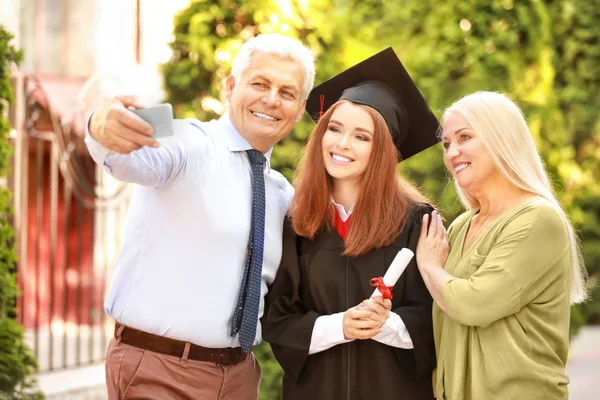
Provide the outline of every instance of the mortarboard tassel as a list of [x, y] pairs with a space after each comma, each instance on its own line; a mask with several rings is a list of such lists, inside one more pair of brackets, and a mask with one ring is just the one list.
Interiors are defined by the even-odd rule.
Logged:
[[320, 96], [320, 106], [319, 119], [323, 116], [324, 102], [324, 96], [322, 93]]

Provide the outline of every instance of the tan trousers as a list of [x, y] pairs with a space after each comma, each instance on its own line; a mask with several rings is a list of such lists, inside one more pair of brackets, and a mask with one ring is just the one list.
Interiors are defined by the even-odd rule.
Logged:
[[109, 400], [141, 399], [148, 400], [257, 400], [262, 369], [252, 353], [240, 364], [220, 366], [212, 362], [189, 360], [184, 355], [180, 358], [144, 350], [118, 342], [112, 337], [108, 347], [106, 359], [106, 378]]

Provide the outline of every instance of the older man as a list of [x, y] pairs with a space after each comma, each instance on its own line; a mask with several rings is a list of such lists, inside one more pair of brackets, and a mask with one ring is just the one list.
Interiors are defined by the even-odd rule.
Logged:
[[108, 346], [106, 368], [109, 398], [178, 399], [257, 399], [261, 370], [250, 349], [261, 341], [260, 317], [264, 307], [264, 295], [273, 280], [281, 258], [282, 223], [293, 194], [292, 188], [282, 175], [270, 169], [269, 160], [274, 145], [289, 133], [304, 111], [306, 99], [314, 81], [314, 60], [309, 50], [294, 39], [279, 35], [260, 35], [246, 42], [235, 59], [232, 72], [226, 82], [228, 110], [220, 119], [207, 122], [192, 120], [174, 120], [174, 135], [159, 142], [152, 139], [152, 127], [126, 108], [138, 106], [132, 98], [118, 97], [93, 114], [86, 143], [94, 160], [118, 180], [136, 183], [127, 218], [124, 244], [115, 267], [114, 277], [105, 302], [105, 311], [116, 320], [115, 335]]

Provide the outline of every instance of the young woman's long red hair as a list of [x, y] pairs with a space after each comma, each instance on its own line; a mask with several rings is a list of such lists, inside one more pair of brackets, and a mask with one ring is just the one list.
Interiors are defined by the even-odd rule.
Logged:
[[[359, 196], [354, 208], [347, 238], [345, 244], [345, 255], [352, 256], [362, 255], [373, 249], [390, 245], [401, 232], [411, 205], [429, 202], [414, 186], [402, 178], [397, 171], [398, 153], [393, 143], [387, 124], [379, 112], [368, 106], [358, 105], [370, 115], [374, 122], [373, 143], [371, 155], [364, 175], [361, 180]], [[295, 194], [290, 209], [294, 229], [297, 234], [312, 239], [319, 230], [328, 231], [334, 230], [335, 209], [331, 203], [332, 181], [326, 170], [323, 157], [322, 142], [323, 137], [328, 128], [330, 118], [335, 109], [346, 100], [341, 100], [334, 104], [319, 120], [308, 140], [303, 157], [298, 166], [294, 180]]]

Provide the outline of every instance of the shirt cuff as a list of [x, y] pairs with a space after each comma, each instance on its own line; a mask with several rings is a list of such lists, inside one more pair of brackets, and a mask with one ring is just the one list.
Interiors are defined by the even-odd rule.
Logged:
[[406, 349], [412, 349], [414, 348], [412, 340], [404, 322], [399, 315], [394, 312], [390, 312], [390, 315], [382, 327], [381, 332], [372, 338], [372, 339], [381, 343], [394, 347]]
[[347, 343], [353, 341], [345, 339], [343, 331], [343, 319], [345, 312], [341, 312], [335, 314], [322, 316], [318, 317], [313, 328], [309, 350], [309, 355], [317, 353], [326, 350], [339, 344]]
[[86, 132], [84, 140], [90, 154], [94, 160], [98, 165], [108, 167], [105, 163], [107, 157], [111, 151], [105, 147], [92, 137], [89, 129], [92, 116], [96, 110], [93, 110], [90, 114], [85, 125], [86, 129]]

